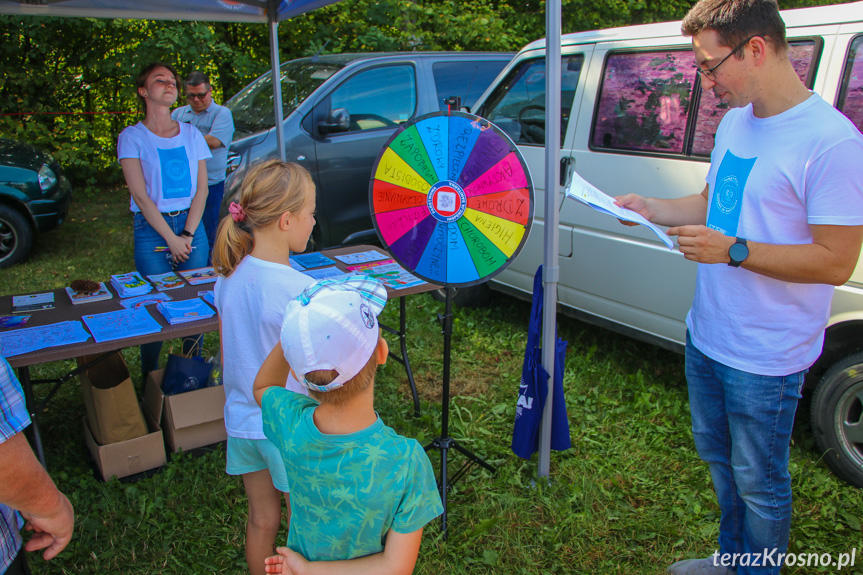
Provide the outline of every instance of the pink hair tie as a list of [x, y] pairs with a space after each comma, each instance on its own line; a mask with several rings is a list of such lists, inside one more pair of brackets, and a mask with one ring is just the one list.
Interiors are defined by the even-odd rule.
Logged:
[[234, 221], [238, 223], [243, 222], [246, 218], [246, 214], [242, 206], [232, 201], [229, 205], [228, 210], [232, 217]]

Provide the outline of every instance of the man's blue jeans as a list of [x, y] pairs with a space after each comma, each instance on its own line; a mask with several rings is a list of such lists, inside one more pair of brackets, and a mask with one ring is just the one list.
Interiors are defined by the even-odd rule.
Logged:
[[788, 470], [791, 432], [806, 370], [786, 376], [761, 376], [734, 369], [708, 358], [694, 347], [687, 332], [686, 367], [694, 439], [699, 456], [708, 463], [721, 513], [719, 542], [720, 554], [741, 554], [741, 560], [735, 562], [738, 575], [765, 574], [779, 574], [779, 566], [763, 566], [763, 560], [754, 568], [755, 555], [773, 551], [774, 560], [788, 548], [792, 503], [790, 474]]
[[[165, 241], [146, 220], [141, 213], [134, 213], [133, 221], [134, 239], [134, 255], [136, 270], [143, 275], [166, 273], [172, 271], [172, 260], [169, 252], [158, 252], [154, 249], [159, 246], [165, 246]], [[208, 248], [203, 228], [200, 223], [192, 241], [193, 250], [188, 260], [177, 265], [176, 270], [180, 271], [198, 268], [206, 266]], [[141, 369], [145, 374], [158, 368], [158, 358], [162, 345], [160, 341], [141, 345]], [[188, 212], [173, 216], [163, 215], [164, 219], [175, 233], [183, 232]], [[202, 336], [191, 336], [183, 341], [183, 354], [187, 355], [200, 353]]]

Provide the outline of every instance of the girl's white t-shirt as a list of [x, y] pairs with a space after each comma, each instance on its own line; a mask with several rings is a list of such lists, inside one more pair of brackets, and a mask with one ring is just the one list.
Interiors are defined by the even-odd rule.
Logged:
[[[160, 212], [169, 212], [188, 209], [197, 190], [198, 162], [213, 157], [201, 131], [187, 123], [179, 123], [180, 133], [174, 137], [164, 138], [154, 134], [140, 122], [124, 129], [118, 138], [118, 159], [140, 159], [148, 197], [153, 200]], [[141, 212], [133, 198], [130, 203], [131, 212]]]
[[[215, 285], [215, 302], [220, 316], [223, 371], [223, 381], [226, 395], [225, 422], [228, 435], [239, 438], [264, 439], [262, 413], [255, 400], [252, 392], [254, 380], [263, 362], [279, 341], [281, 326], [287, 304], [315, 280], [288, 266], [266, 261], [247, 255], [229, 277], [219, 277]], [[286, 388], [308, 396], [307, 389], [291, 375], [286, 383]]]
[[[758, 119], [750, 106], [729, 110], [718, 128], [707, 179], [709, 194], [707, 225], [732, 237], [742, 237], [749, 241], [785, 245], [813, 243], [810, 225], [863, 226], [863, 137], [854, 125], [815, 93], [804, 102], [776, 116]], [[820, 355], [834, 288], [830, 285], [786, 282], [723, 264], [699, 264], [695, 298], [686, 322], [694, 345], [705, 355], [732, 368], [761, 375], [784, 376], [807, 369]]]

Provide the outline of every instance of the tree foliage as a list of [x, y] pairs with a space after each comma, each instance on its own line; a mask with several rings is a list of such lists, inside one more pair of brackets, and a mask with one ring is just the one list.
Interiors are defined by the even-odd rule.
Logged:
[[[0, 16], [0, 60], [6, 63], [0, 79], [0, 135], [30, 142], [51, 151], [66, 166], [76, 185], [120, 180], [115, 157], [117, 135], [123, 128], [139, 119], [133, 83], [138, 70], [155, 59], [174, 65], [182, 75], [199, 68], [211, 76], [216, 101], [224, 101], [271, 67], [266, 26], [254, 24]], [[545, 2], [541, 0], [479, 0], [459, 3], [440, 0], [351, 0], [328, 6], [279, 25], [280, 59], [284, 61], [321, 52], [331, 53], [416, 50], [514, 51], [545, 34]], [[562, 0], [562, 31], [568, 32], [680, 19], [690, 7], [693, 0]], [[783, 0], [782, 8], [832, 3], [828, 0]]]

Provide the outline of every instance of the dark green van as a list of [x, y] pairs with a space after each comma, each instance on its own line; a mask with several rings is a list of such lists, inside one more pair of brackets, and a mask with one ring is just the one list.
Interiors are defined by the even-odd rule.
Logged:
[[35, 233], [57, 228], [65, 219], [71, 203], [71, 185], [52, 156], [30, 145], [7, 139], [0, 139], [0, 268], [6, 268], [25, 258], [31, 250]]

